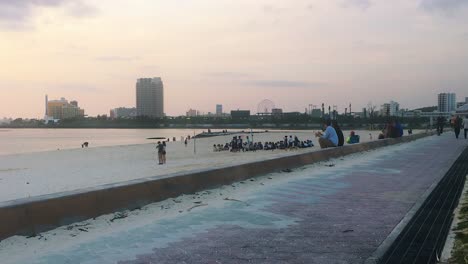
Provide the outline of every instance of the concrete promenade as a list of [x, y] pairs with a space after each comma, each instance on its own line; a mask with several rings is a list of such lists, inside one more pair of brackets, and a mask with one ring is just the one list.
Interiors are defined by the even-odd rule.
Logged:
[[32, 238], [14, 237], [0, 242], [0, 258], [3, 263], [217, 263], [362, 263], [371, 255], [427, 189], [444, 175], [461, 152], [468, 144], [466, 140], [456, 140], [451, 132], [438, 137], [434, 136], [403, 144], [358, 154], [289, 171], [271, 174], [255, 179], [192, 195], [188, 195], [153, 204], [136, 211], [99, 217], [95, 220], [56, 229]]

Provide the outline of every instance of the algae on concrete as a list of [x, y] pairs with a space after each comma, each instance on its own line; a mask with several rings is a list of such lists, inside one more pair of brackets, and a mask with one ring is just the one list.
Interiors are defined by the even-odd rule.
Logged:
[[454, 230], [455, 234], [455, 238], [454, 245], [451, 258], [449, 259], [449, 263], [454, 263], [461, 264], [463, 263], [468, 264], [468, 190], [466, 190], [463, 201], [460, 201], [460, 210], [458, 216], [458, 224]]

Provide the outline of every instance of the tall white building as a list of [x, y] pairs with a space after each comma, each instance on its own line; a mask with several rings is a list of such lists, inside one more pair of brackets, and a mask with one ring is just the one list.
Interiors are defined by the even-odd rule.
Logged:
[[386, 103], [381, 106], [381, 110], [380, 112], [382, 116], [398, 116], [399, 114], [400, 109], [399, 108], [399, 103], [392, 101], [389, 102], [391, 103]]
[[223, 112], [223, 108], [221, 104], [217, 104], [216, 107], [216, 115], [220, 116], [220, 114], [221, 116]]
[[454, 93], [441, 93], [439, 94], [438, 95], [438, 112], [451, 112], [456, 110], [457, 103], [456, 102], [456, 94]]
[[141, 78], [137, 80], [136, 87], [136, 96], [137, 116], [143, 116], [157, 118], [162, 118], [164, 115], [164, 100], [163, 83], [160, 77], [156, 77], [154, 78]]

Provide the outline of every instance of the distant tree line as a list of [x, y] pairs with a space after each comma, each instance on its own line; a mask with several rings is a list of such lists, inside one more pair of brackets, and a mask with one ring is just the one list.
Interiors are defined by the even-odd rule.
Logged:
[[[289, 113], [281, 115], [269, 115], [261, 116], [254, 115], [244, 118], [234, 118], [227, 116], [220, 117], [216, 116], [204, 116], [188, 117], [184, 116], [159, 118], [139, 117], [131, 119], [129, 118], [122, 118], [110, 119], [105, 115], [93, 117], [65, 119], [55, 123], [44, 124], [43, 120], [31, 119], [15, 119], [9, 124], [0, 125], [0, 127], [21, 128], [178, 128], [204, 126], [209, 125], [215, 128], [229, 127], [231, 125], [236, 125], [245, 127], [260, 128], [266, 127], [269, 128], [307, 128], [312, 126], [319, 127], [322, 121], [322, 117], [315, 117], [302, 113]], [[354, 129], [372, 127], [379, 130], [385, 123], [389, 121], [390, 117], [377, 116], [372, 109], [368, 109], [366, 118], [355, 117], [348, 115], [337, 115], [336, 118], [342, 127]], [[397, 118], [401, 123], [413, 128], [424, 128], [429, 121], [427, 118], [405, 118], [401, 117]]]

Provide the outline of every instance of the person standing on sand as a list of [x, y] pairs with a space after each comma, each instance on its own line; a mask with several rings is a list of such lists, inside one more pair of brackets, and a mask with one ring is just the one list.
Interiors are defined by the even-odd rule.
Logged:
[[186, 147], [187, 147], [188, 141], [188, 139], [186, 137], [184, 142], [185, 146]]
[[162, 164], [166, 164], [166, 144], [163, 144], [162, 155]]
[[159, 140], [156, 147], [156, 148], [158, 152], [158, 155], [159, 165], [163, 164], [163, 156], [164, 146]]

